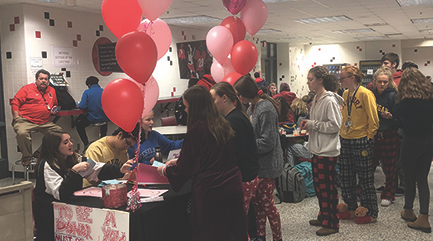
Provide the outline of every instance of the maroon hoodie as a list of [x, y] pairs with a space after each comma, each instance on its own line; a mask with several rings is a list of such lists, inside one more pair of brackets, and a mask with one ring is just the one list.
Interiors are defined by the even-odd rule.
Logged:
[[295, 93], [288, 91], [281, 91], [280, 93], [273, 96], [271, 97], [274, 99], [276, 99], [278, 97], [283, 97], [289, 106], [292, 104], [293, 100], [297, 98]]
[[393, 80], [395, 83], [398, 88], [400, 82], [401, 76], [403, 72], [403, 70], [399, 69], [398, 69], [396, 73], [393, 74]]
[[205, 74], [197, 83], [197, 85], [201, 85], [205, 87], [206, 89], [210, 90], [212, 86], [216, 83], [211, 75], [207, 74]]

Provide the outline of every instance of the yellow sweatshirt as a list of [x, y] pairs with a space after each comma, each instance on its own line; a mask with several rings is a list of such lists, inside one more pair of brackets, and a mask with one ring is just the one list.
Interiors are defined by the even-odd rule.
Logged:
[[[376, 133], [379, 126], [379, 120], [377, 112], [376, 100], [374, 95], [371, 91], [367, 89], [362, 86], [360, 86], [354, 97], [354, 99], [352, 102], [351, 113], [351, 117], [349, 120], [348, 116], [347, 99], [348, 97], [352, 98], [353, 91], [349, 93], [349, 90], [347, 90], [343, 93], [343, 97], [344, 101], [342, 111], [343, 121], [341, 125], [340, 132], [341, 137], [347, 139], [357, 139], [362, 138], [366, 136], [369, 138], [373, 139]], [[352, 125], [348, 130], [344, 123], [352, 120]]]

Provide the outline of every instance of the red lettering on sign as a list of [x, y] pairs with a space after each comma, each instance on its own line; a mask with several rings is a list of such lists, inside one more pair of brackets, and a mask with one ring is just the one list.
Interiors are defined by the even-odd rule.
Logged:
[[66, 205], [65, 205], [53, 204], [54, 210], [58, 210], [59, 218], [64, 218], [68, 220], [72, 220], [73, 215], [73, 211], [71, 207]]
[[115, 217], [115, 216], [114, 212], [110, 211], [107, 211], [106, 217], [104, 222], [103, 226], [110, 226], [109, 223], [111, 223], [113, 228], [117, 228]]
[[89, 219], [90, 213], [91, 213], [93, 209], [89, 207], [80, 206], [76, 206], [76, 213], [77, 219], [79, 222], [83, 222], [91, 224], [93, 223], [93, 221], [90, 217]]
[[126, 241], [126, 236], [125, 232], [121, 232], [120, 236], [119, 234], [119, 230], [114, 230], [109, 227], [102, 227], [101, 229], [104, 235], [103, 240], [101, 241]]

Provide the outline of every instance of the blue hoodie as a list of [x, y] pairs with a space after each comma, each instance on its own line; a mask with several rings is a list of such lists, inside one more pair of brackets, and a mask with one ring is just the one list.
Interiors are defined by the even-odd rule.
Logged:
[[81, 100], [79, 104], [79, 108], [87, 111], [87, 118], [91, 123], [95, 123], [106, 122], [110, 121], [108, 117], [105, 114], [102, 108], [101, 99], [102, 94], [103, 90], [98, 84], [94, 84], [88, 89], [84, 91]]

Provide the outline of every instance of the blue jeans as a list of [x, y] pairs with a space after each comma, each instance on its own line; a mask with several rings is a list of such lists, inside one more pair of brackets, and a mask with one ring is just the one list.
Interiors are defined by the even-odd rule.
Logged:
[[299, 157], [307, 159], [311, 159], [312, 157], [311, 153], [309, 152], [307, 148], [306, 148], [302, 145], [298, 143], [288, 143], [287, 146], [286, 150], [287, 152], [287, 160], [289, 164], [293, 167], [294, 165], [299, 164]]

